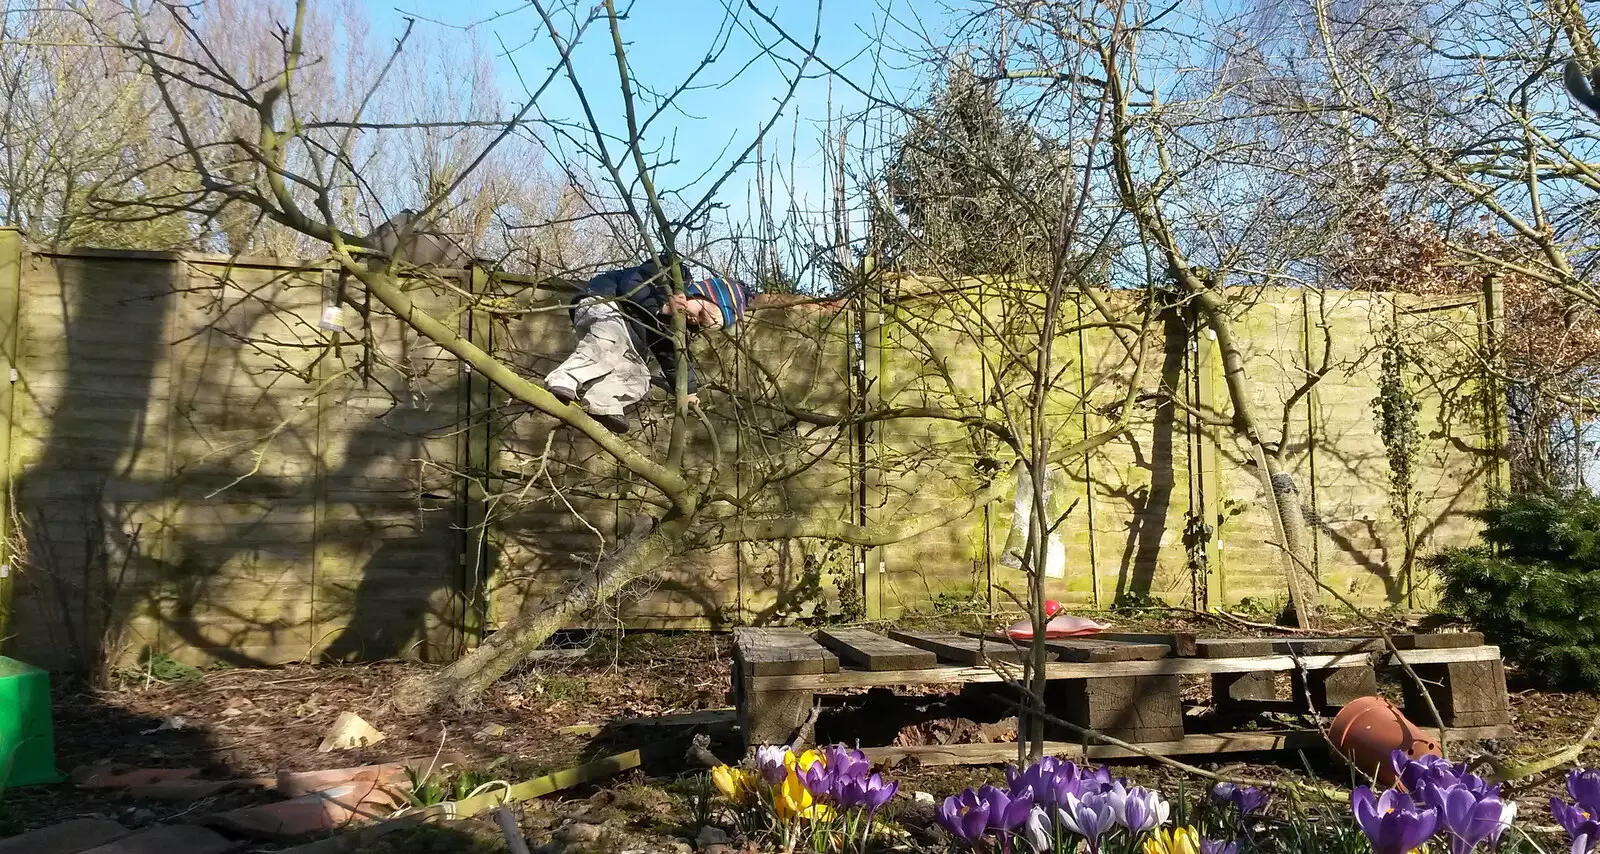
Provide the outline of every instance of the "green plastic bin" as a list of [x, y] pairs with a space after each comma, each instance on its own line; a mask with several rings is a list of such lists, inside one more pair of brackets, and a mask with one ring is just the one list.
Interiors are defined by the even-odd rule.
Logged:
[[45, 670], [0, 655], [0, 791], [6, 788], [60, 782], [63, 778], [56, 768], [48, 675]]

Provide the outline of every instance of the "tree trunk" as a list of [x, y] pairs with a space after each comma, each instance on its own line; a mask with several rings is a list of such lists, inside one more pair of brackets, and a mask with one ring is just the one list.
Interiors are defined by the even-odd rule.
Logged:
[[[1209, 283], [1191, 282], [1191, 289], [1210, 329], [1214, 333], [1222, 361], [1233, 414], [1234, 429], [1248, 444], [1266, 483], [1275, 526], [1278, 530], [1291, 609], [1300, 628], [1311, 628], [1316, 599], [1316, 586], [1306, 584], [1305, 574], [1312, 572], [1309, 550], [1310, 537], [1305, 514], [1293, 476], [1282, 469], [1278, 457], [1268, 449], [1263, 441], [1245, 370], [1243, 355], [1234, 337], [1226, 305]], [[1290, 437], [1280, 436], [1280, 444], [1287, 445]]]
[[641, 537], [621, 543], [617, 552], [598, 566], [592, 578], [563, 593], [549, 597], [537, 610], [518, 617], [494, 633], [481, 646], [437, 672], [411, 677], [399, 683], [393, 695], [396, 708], [403, 713], [420, 713], [450, 698], [462, 702], [479, 694], [538, 649], [555, 632], [574, 623], [576, 617], [653, 571], [677, 551], [680, 526], [668, 523]]

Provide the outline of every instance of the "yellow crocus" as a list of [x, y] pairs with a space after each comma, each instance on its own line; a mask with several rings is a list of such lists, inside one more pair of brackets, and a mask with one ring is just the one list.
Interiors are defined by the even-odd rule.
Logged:
[[725, 765], [719, 765], [711, 770], [711, 778], [718, 791], [725, 797], [737, 803], [742, 803], [748, 800], [752, 792], [752, 772]]
[[796, 817], [814, 821], [831, 819], [833, 810], [826, 805], [816, 804], [811, 794], [800, 779], [795, 766], [806, 768], [820, 759], [814, 752], [809, 751], [797, 759], [796, 764], [790, 767], [788, 775], [774, 790], [774, 809], [779, 819], [786, 821]]
[[805, 771], [813, 764], [824, 761], [822, 755], [816, 751], [809, 749], [797, 755], [792, 751], [785, 753], [785, 763], [788, 767], [792, 776], [796, 770]]
[[1199, 833], [1192, 828], [1183, 827], [1171, 829], [1163, 828], [1155, 832], [1143, 845], [1143, 854], [1199, 854]]

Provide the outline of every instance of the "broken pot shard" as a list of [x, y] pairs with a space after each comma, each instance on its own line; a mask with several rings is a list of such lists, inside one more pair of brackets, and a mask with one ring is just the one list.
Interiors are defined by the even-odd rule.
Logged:
[[385, 735], [356, 714], [347, 711], [342, 712], [326, 732], [324, 739], [318, 749], [321, 752], [370, 746], [384, 740]]

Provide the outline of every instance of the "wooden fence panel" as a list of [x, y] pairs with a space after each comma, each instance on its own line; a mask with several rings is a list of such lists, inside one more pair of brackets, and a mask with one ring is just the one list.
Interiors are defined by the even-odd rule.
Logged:
[[[386, 312], [346, 311], [347, 331], [336, 336], [316, 326], [334, 275], [318, 263], [136, 253], [27, 251], [22, 254], [9, 459], [20, 532], [7, 650], [54, 667], [158, 654], [246, 663], [409, 656], [438, 660], [583, 579], [643, 509], [643, 490], [583, 436], [506, 398]], [[895, 419], [864, 428], [796, 424], [785, 407], [837, 416], [878, 405], [960, 407], [1025, 398], [1026, 375], [1005, 354], [1032, 314], [990, 284], [898, 291], [883, 305], [794, 303], [757, 310], [737, 334], [696, 341], [707, 420], [689, 424], [687, 460], [763, 517], [883, 523], [941, 508], [978, 488], [981, 468], [1011, 462], [996, 438], [946, 419]], [[1289, 409], [1286, 461], [1316, 525], [1315, 556], [1324, 578], [1370, 603], [1397, 596], [1391, 573], [1398, 558], [1383, 449], [1371, 416], [1385, 323], [1396, 323], [1416, 359], [1409, 375], [1420, 403], [1422, 549], [1469, 542], [1499, 460], [1478, 379], [1478, 306], [1361, 294], [1268, 289], [1242, 296], [1236, 319], [1255, 404], [1275, 438], [1288, 400], [1330, 342], [1328, 376]], [[1144, 377], [1186, 405], [1140, 403], [1126, 435], [1053, 471], [1052, 512], [1071, 511], [1059, 530], [1062, 567], [1046, 583], [1052, 595], [1083, 607], [1128, 593], [1217, 606], [1282, 595], [1282, 566], [1261, 480], [1233, 432], [1210, 422], [1231, 415], [1214, 344], [1192, 317], [1172, 309], [1145, 351]], [[738, 545], [686, 557], [588, 618], [590, 626], [705, 628], [843, 614], [883, 617], [944, 607], [1007, 607], [1026, 581], [1016, 569], [1016, 501], [999, 501], [940, 531], [876, 549], [807, 539]], [[449, 282], [410, 281], [411, 297], [537, 381], [572, 347], [566, 292], [448, 272]], [[1096, 434], [1115, 418], [1134, 364], [1111, 330], [1086, 326], [1061, 335], [1047, 422], [1057, 449]], [[666, 399], [659, 391], [637, 409], [634, 441], [658, 456], [667, 454]], [[1203, 570], [1187, 565], [1183, 530], [1192, 517], [1218, 526]], [[486, 288], [515, 312], [458, 312], [464, 290]]]
[[174, 298], [177, 270], [170, 261], [29, 253], [24, 260], [21, 293], [19, 372], [11, 431], [16, 513], [24, 548], [16, 567], [15, 611], [8, 650], [42, 666], [83, 668], [97, 665], [101, 646], [116, 648], [158, 642], [166, 563], [169, 412], [165, 408], [172, 387], [167, 310]]

